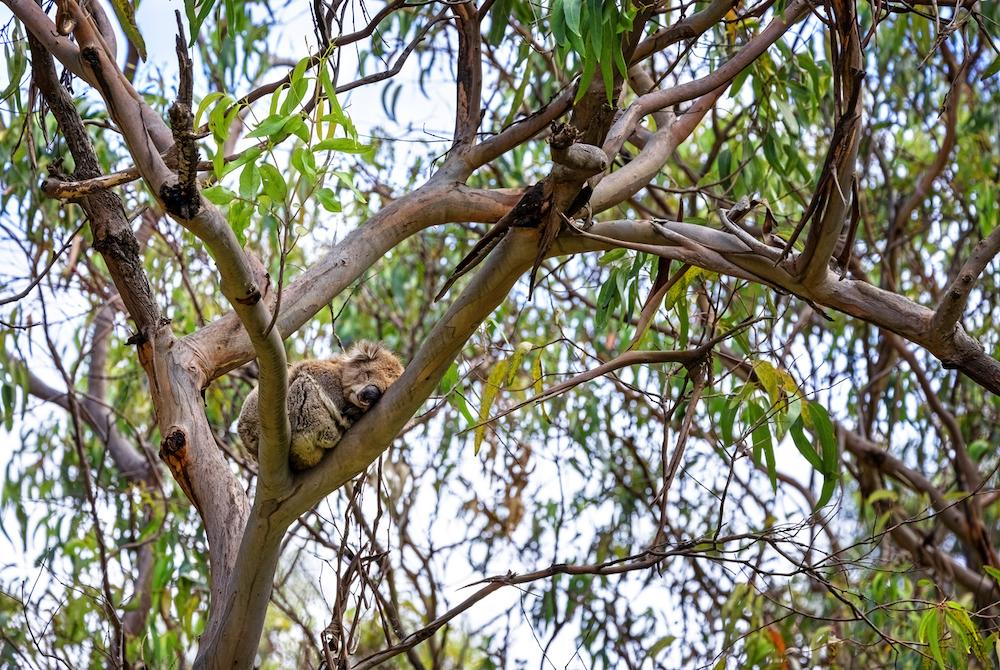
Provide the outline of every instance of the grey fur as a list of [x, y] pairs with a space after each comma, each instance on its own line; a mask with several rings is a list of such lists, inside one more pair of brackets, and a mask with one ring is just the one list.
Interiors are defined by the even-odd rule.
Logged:
[[[370, 406], [358, 396], [364, 388], [375, 385], [382, 394], [402, 374], [403, 368], [397, 358], [385, 347], [376, 343], [363, 342], [357, 344], [349, 351], [333, 358], [301, 361], [289, 367], [287, 405], [291, 430], [290, 463], [293, 470], [304, 470], [315, 466], [326, 451], [334, 447], [350, 427]], [[237, 425], [237, 430], [247, 450], [256, 458], [258, 453], [260, 429], [259, 423], [258, 392], [256, 388], [246, 398]]]

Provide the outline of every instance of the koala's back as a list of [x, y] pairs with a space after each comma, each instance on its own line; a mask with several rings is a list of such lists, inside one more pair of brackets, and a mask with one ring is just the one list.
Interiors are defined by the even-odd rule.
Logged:
[[[403, 366], [389, 350], [377, 343], [363, 342], [355, 345], [350, 351], [328, 359], [301, 361], [289, 366], [287, 404], [291, 433], [290, 464], [294, 470], [304, 470], [317, 464], [325, 451], [333, 448], [349, 428], [403, 372]], [[258, 388], [247, 396], [236, 428], [247, 450], [257, 457], [260, 433]]]
[[329, 359], [313, 359], [297, 362], [290, 366], [289, 370], [288, 383], [290, 387], [299, 376], [306, 375], [316, 382], [335, 405], [343, 408], [346, 398], [346, 391], [343, 383], [345, 358], [342, 354]]
[[288, 395], [287, 402], [291, 433], [290, 458], [293, 469], [300, 470], [314, 466], [320, 459], [324, 451], [333, 447], [352, 423], [347, 415], [347, 400], [342, 378], [342, 361], [338, 358], [333, 359], [303, 361], [292, 366], [289, 371]]
[[[301, 361], [289, 366], [287, 406], [293, 440], [297, 434], [313, 434], [332, 422], [342, 431], [349, 427], [343, 416], [345, 397], [342, 375], [343, 356], [330, 359]], [[259, 388], [254, 388], [246, 399], [237, 423], [237, 431], [251, 455], [257, 456], [260, 430], [259, 421]], [[329, 434], [330, 439], [339, 439], [339, 435]]]

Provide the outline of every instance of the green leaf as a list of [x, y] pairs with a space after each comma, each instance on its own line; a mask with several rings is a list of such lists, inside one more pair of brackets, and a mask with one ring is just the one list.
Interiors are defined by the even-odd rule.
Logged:
[[312, 56], [306, 56], [299, 60], [294, 69], [290, 78], [290, 83], [294, 86], [302, 81], [309, 82], [304, 76], [306, 72], [312, 63]]
[[980, 81], [984, 81], [992, 77], [997, 74], [1000, 70], [1000, 56], [997, 56], [993, 61], [983, 72], [980, 78]]
[[582, 0], [563, 0], [562, 4], [565, 17], [565, 24], [568, 29], [577, 35], [582, 35], [580, 27], [581, 8]]
[[803, 431], [803, 425], [801, 419], [792, 424], [789, 431], [792, 437], [793, 443], [799, 452], [810, 464], [816, 471], [823, 473], [823, 462], [806, 436]]
[[605, 33], [600, 1], [589, 0], [587, 7], [587, 36], [589, 37], [590, 53], [597, 55], [602, 53], [604, 49], [604, 43]]
[[209, 106], [223, 99], [230, 98], [227, 94], [220, 92], [214, 92], [205, 96], [200, 102], [195, 115], [194, 122], [194, 127], [200, 127], [202, 116]]
[[140, 58], [144, 61], [147, 59], [145, 43], [135, 21], [135, 8], [130, 0], [112, 0], [112, 4], [122, 30], [135, 48]]
[[313, 153], [305, 147], [299, 146], [294, 149], [292, 153], [291, 160], [292, 164], [299, 172], [310, 180], [315, 180], [317, 173]]
[[652, 645], [650, 647], [647, 653], [647, 658], [655, 660], [658, 655], [664, 650], [673, 644], [677, 640], [676, 636], [670, 635], [666, 635], [658, 640]]
[[531, 368], [533, 391], [535, 395], [541, 395], [544, 391], [543, 379], [544, 375], [542, 367], [541, 357], [540, 353], [533, 357]]
[[[940, 628], [940, 610], [936, 607], [928, 610], [921, 622], [921, 627], [924, 633], [922, 641], [928, 645], [934, 658], [938, 665], [939, 670], [947, 670], [941, 647]], [[926, 625], [923, 624], [926, 619]]]
[[509, 113], [502, 123], [503, 128], [510, 125], [514, 120], [523, 102], [528, 82], [534, 77], [534, 67], [531, 60], [527, 60], [524, 69], [521, 82], [515, 92]]
[[284, 116], [278, 115], [272, 115], [265, 118], [259, 125], [245, 136], [249, 138], [264, 137], [271, 137], [277, 135], [279, 131], [283, 129], [287, 123], [298, 115], [293, 114]]
[[321, 187], [314, 192], [314, 196], [327, 211], [334, 213], [342, 211], [342, 206], [332, 189], [328, 187]]
[[285, 125], [280, 132], [278, 136], [282, 138], [289, 135], [296, 135], [303, 143], [307, 144], [311, 141], [310, 130], [302, 116], [296, 113]]
[[787, 169], [781, 162], [773, 134], [769, 134], [764, 137], [763, 144], [764, 155], [769, 165], [773, 167], [780, 175], [787, 175]]
[[233, 160], [226, 163], [222, 169], [222, 175], [228, 174], [248, 163], [255, 162], [257, 158], [261, 155], [263, 151], [261, 147], [257, 146], [252, 146]]
[[334, 151], [343, 153], [360, 154], [367, 152], [371, 150], [371, 146], [359, 143], [356, 139], [350, 138], [334, 138], [324, 140], [313, 146], [313, 151]]
[[276, 203], [284, 203], [287, 196], [287, 186], [285, 181], [278, 169], [274, 166], [268, 163], [262, 163], [260, 166], [260, 174], [263, 181], [263, 191], [267, 195]]
[[208, 122], [208, 126], [214, 138], [219, 145], [223, 144], [229, 133], [229, 128], [225, 121], [228, 115], [230, 105], [220, 103], [215, 105], [209, 115]]
[[518, 344], [510, 358], [509, 373], [507, 383], [511, 385], [514, 381], [526, 354], [532, 350], [533, 344], [529, 340]]
[[839, 470], [839, 458], [838, 447], [833, 425], [825, 408], [814, 400], [807, 404], [807, 409], [812, 419], [814, 430], [820, 441], [824, 474], [836, 475]]
[[970, 457], [977, 461], [981, 460], [981, 458], [992, 450], [990, 444], [986, 440], [978, 439], [969, 444], [968, 449]]
[[[349, 118], [344, 112], [338, 101], [335, 88], [328, 68], [329, 62], [325, 59], [318, 69], [320, 81], [322, 85], [326, 101], [330, 108], [330, 112], [323, 116], [323, 121], [333, 121], [344, 127], [349, 137], [356, 137], [357, 133]], [[335, 126], [327, 130], [331, 135], [335, 129]]]
[[775, 103], [786, 127], [791, 134], [795, 135], [799, 135], [799, 124], [790, 106], [783, 100], [779, 98], [775, 98]]
[[490, 10], [490, 28], [487, 35], [487, 43], [493, 46], [499, 45], [502, 40], [508, 26], [508, 21], [510, 14], [512, 0], [497, 0]]
[[485, 437], [487, 422], [490, 416], [492, 406], [498, 392], [504, 383], [509, 367], [509, 359], [503, 359], [494, 365], [483, 387], [482, 398], [479, 412], [478, 423], [475, 429], [474, 442], [474, 453], [478, 454]]
[[729, 90], [729, 96], [736, 98], [745, 82], [750, 75], [753, 69], [752, 67], [746, 67], [738, 74], [734, 78]]
[[601, 53], [600, 60], [600, 67], [605, 88], [608, 105], [613, 108], [615, 103], [614, 98], [614, 57], [613, 52], [618, 48], [618, 43], [613, 33], [613, 29], [610, 25], [605, 24], [606, 30], [612, 34], [605, 34], [603, 48], [597, 53]]
[[613, 269], [609, 276], [608, 280], [602, 286], [599, 292], [597, 302], [597, 310], [595, 316], [595, 323], [598, 328], [603, 328], [607, 323], [609, 316], [620, 301], [617, 285], [615, 278], [617, 270]]
[[816, 506], [814, 511], [824, 507], [832, 498], [836, 490], [838, 479], [833, 476], [824, 476], [824, 480], [822, 485], [820, 497], [817, 499]]
[[362, 204], [366, 203], [365, 197], [355, 185], [354, 183], [352, 174], [344, 171], [333, 171], [333, 173], [341, 183], [352, 191], [357, 201]]
[[261, 183], [261, 179], [259, 170], [255, 164], [251, 163], [246, 166], [241, 173], [239, 184], [239, 191], [240, 197], [246, 200], [253, 200], [259, 191]]
[[763, 455], [769, 478], [773, 488], [777, 491], [777, 484], [776, 461], [766, 412], [755, 402], [750, 402], [746, 408], [746, 420], [751, 427], [752, 443], [752, 451], [755, 462], [761, 463], [761, 456]]
[[228, 204], [238, 196], [235, 193], [221, 185], [217, 184], [202, 191], [202, 195], [211, 202], [217, 205], [224, 205]]
[[5, 40], [4, 48], [9, 78], [9, 83], [0, 93], [0, 100], [5, 100], [18, 90], [23, 76], [27, 68], [27, 60], [25, 46], [26, 42], [21, 33], [20, 24], [15, 24], [11, 40]]
[[610, 265], [624, 258], [627, 254], [627, 250], [622, 248], [615, 248], [601, 255], [598, 259], [598, 265], [604, 266], [606, 265]]
[[298, 80], [293, 80], [290, 85], [285, 99], [281, 107], [281, 114], [291, 114], [300, 104], [308, 91], [309, 79], [301, 78]]
[[781, 388], [781, 381], [777, 369], [769, 362], [765, 360], [757, 360], [752, 364], [753, 370], [773, 405], [777, 404], [781, 398], [782, 393]]
[[554, 0], [551, 11], [550, 20], [550, 28], [556, 44], [561, 45], [566, 45], [566, 26], [562, 0]]
[[13, 429], [14, 409], [14, 405], [15, 397], [14, 388], [11, 384], [4, 383], [2, 387], [2, 397], [4, 414], [3, 415], [4, 427], [8, 432]]
[[[194, 46], [197, 40], [202, 25], [216, 4], [216, 0], [185, 0], [185, 9], [191, 33], [188, 45], [189, 48]], [[196, 11], [196, 7], [201, 7]]]

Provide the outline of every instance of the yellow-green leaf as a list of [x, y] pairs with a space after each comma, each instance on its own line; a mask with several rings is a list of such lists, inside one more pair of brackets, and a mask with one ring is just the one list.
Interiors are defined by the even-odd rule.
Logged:
[[509, 370], [507, 381], [508, 384], [512, 384], [518, 372], [526, 354], [532, 350], [533, 346], [531, 342], [525, 341], [517, 345], [510, 359]]
[[111, 0], [120, 25], [127, 38], [135, 48], [140, 58], [144, 61], [147, 59], [145, 43], [135, 21], [135, 8], [130, 0]]
[[765, 360], [758, 360], [753, 363], [753, 369], [756, 374], [758, 379], [766, 392], [772, 405], [777, 404], [781, 396], [781, 379], [778, 370], [769, 362]]
[[505, 359], [496, 363], [492, 369], [483, 388], [482, 398], [477, 425], [475, 429], [474, 444], [474, 453], [478, 454], [483, 441], [485, 439], [486, 423], [490, 416], [491, 408], [498, 392], [504, 383], [510, 364], [510, 359]]

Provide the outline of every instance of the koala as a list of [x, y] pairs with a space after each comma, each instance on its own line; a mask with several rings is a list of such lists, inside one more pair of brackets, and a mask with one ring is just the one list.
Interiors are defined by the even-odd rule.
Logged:
[[[326, 450], [334, 448], [346, 430], [380, 399], [386, 390], [403, 373], [403, 366], [392, 352], [379, 343], [359, 342], [346, 352], [330, 359], [306, 360], [290, 365], [288, 377], [287, 407], [291, 430], [290, 465], [293, 470], [300, 471], [316, 466]], [[257, 456], [260, 431], [257, 387], [246, 398], [237, 423], [237, 430], [244, 444], [253, 456]]]

